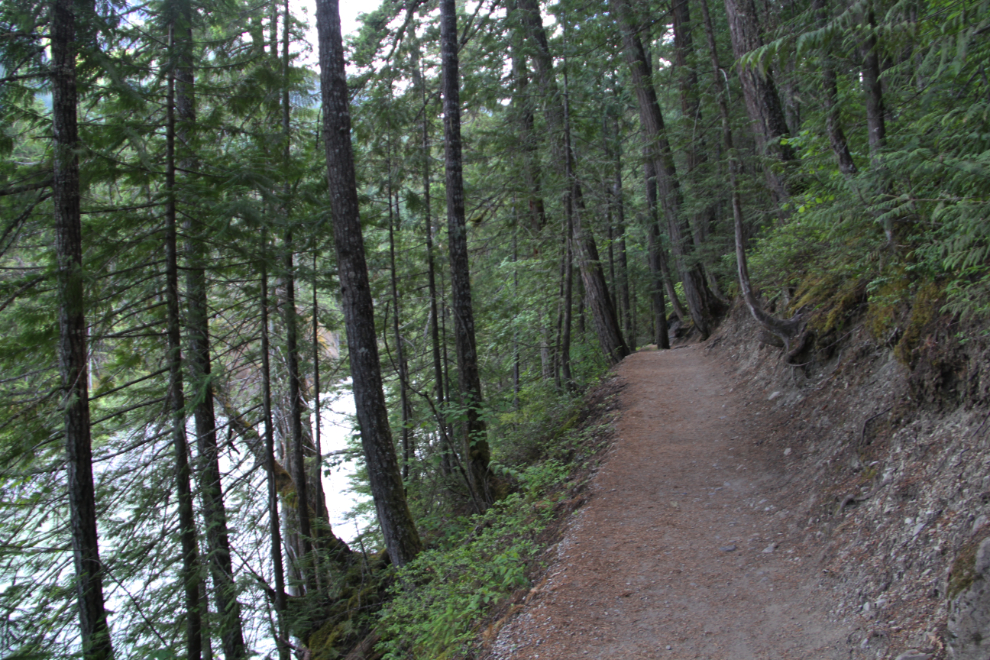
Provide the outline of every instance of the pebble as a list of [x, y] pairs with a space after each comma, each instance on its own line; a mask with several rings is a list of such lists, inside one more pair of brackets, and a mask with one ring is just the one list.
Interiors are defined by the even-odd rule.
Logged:
[[775, 550], [777, 545], [776, 543], [772, 543], [765, 548], [763, 549], [762, 553], [767, 554], [771, 553]]
[[736, 545], [732, 544], [728, 545], [719, 547], [719, 550], [723, 552], [732, 552], [736, 550]]
[[912, 649], [902, 653], [895, 658], [895, 660], [928, 660], [932, 657], [932, 655]]

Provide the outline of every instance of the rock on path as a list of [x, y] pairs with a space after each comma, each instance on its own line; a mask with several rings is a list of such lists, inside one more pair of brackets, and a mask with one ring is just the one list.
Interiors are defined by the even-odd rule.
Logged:
[[594, 480], [591, 501], [572, 519], [537, 597], [497, 635], [490, 658], [572, 660], [576, 658], [762, 660], [850, 658], [848, 625], [832, 621], [824, 592], [818, 591], [809, 548], [802, 547], [786, 533], [786, 502], [773, 502], [769, 486], [776, 477], [753, 448], [759, 418], [750, 419], [742, 392], [734, 392], [725, 372], [696, 345], [681, 350], [640, 352], [627, 358], [617, 371], [627, 384], [620, 396], [622, 410], [615, 447]]

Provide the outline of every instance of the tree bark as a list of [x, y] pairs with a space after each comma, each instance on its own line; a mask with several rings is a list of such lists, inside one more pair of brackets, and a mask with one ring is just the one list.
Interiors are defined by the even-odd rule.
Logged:
[[[560, 347], [561, 375], [563, 387], [569, 388], [573, 386], [570, 355], [573, 303], [573, 255], [571, 238], [573, 217], [571, 208], [565, 208], [565, 222], [563, 271], [562, 324]], [[568, 207], [572, 204], [569, 196], [564, 202]]]
[[[301, 546], [301, 570], [307, 590], [315, 589], [316, 569], [312, 555], [313, 537], [308, 473], [305, 466], [305, 448], [302, 418], [304, 405], [301, 389], [301, 377], [299, 359], [297, 312], [295, 291], [294, 244], [292, 228], [288, 227], [285, 233], [282, 248], [283, 269], [282, 284], [284, 295], [282, 302], [282, 319], [285, 329], [285, 355], [288, 389], [289, 444], [291, 473], [296, 486], [296, 513], [298, 517]], [[288, 204], [283, 200], [283, 217], [290, 222]]]
[[[663, 252], [659, 227], [656, 178], [654, 162], [648, 158], [644, 164], [647, 206], [648, 263], [652, 277], [651, 295], [654, 318], [652, 325], [654, 333], [653, 342], [659, 349], [670, 349], [669, 331], [666, 319], [666, 304], [664, 299]], [[672, 286], [669, 294], [676, 308], [680, 305]]]
[[428, 99], [425, 78], [420, 72], [417, 77], [423, 106], [422, 140], [423, 158], [424, 227], [425, 240], [427, 249], [427, 266], [430, 307], [429, 315], [430, 321], [431, 347], [435, 385], [436, 408], [441, 415], [437, 421], [441, 435], [448, 440], [448, 445], [443, 451], [444, 465], [449, 469], [449, 437], [447, 433], [444, 409], [446, 400], [444, 374], [441, 356], [440, 327], [433, 238], [434, 231], [431, 208], [431, 155], [430, 128], [428, 118]]
[[397, 566], [406, 565], [421, 549], [422, 545], [406, 501], [399, 467], [394, 450], [382, 386], [372, 299], [360, 222], [352, 144], [348, 94], [338, 6], [338, 0], [317, 0], [317, 17], [323, 110], [323, 127], [342, 306], [345, 321], [356, 410], [369, 477], [379, 522], [391, 560]]
[[637, 23], [627, 0], [614, 0], [619, 14], [620, 28], [639, 106], [641, 123], [649, 152], [648, 159], [653, 161], [675, 262], [681, 279], [690, 316], [702, 339], [707, 339], [713, 328], [717, 300], [708, 288], [702, 268], [696, 261], [690, 234], [690, 227], [682, 211], [682, 193], [669, 141], [651, 77], [651, 68], [638, 34]]
[[[707, 161], [705, 145], [697, 129], [702, 123], [698, 77], [692, 58], [694, 48], [689, 0], [672, 0], [672, 11], [674, 38], [675, 66], [678, 73], [683, 120], [689, 123], [692, 139], [688, 147], [686, 157], [687, 169], [685, 178], [689, 186], [695, 185], [699, 170]], [[709, 253], [704, 246], [716, 217], [717, 201], [711, 199], [701, 210], [694, 214], [691, 225], [695, 248], [701, 255], [701, 266], [710, 292], [720, 307], [728, 302], [720, 291]]]
[[880, 60], [876, 35], [876, 21], [872, 5], [869, 5], [865, 19], [869, 29], [869, 34], [863, 46], [863, 81], [867, 119], [868, 137], [871, 160], [876, 167], [879, 162], [886, 138], [885, 112], [882, 85], [880, 80], [881, 72]]
[[290, 462], [292, 475], [296, 485], [296, 506], [301, 544], [300, 570], [307, 590], [315, 590], [318, 579], [318, 563], [312, 553], [314, 538], [311, 519], [311, 500], [309, 490], [309, 476], [305, 466], [305, 448], [302, 417], [304, 405], [302, 390], [298, 340], [298, 327], [295, 286], [294, 244], [290, 195], [291, 191], [288, 175], [290, 156], [291, 126], [291, 111], [288, 85], [289, 69], [290, 18], [288, 0], [285, 0], [283, 11], [283, 30], [281, 68], [281, 102], [283, 187], [282, 192], [282, 214], [286, 227], [284, 236], [282, 258], [284, 299], [282, 303], [282, 315], [285, 328], [285, 354], [288, 383], [289, 435], [291, 458]]
[[[848, 177], [857, 173], [858, 169], [852, 156], [841, 123], [838, 103], [837, 80], [833, 59], [830, 52], [830, 47], [826, 46], [821, 58], [822, 74], [822, 100], [825, 112], [826, 129], [832, 150], [835, 155], [840, 172]], [[823, 27], [828, 23], [829, 13], [825, 0], [813, 0], [813, 11], [817, 14], [816, 21], [819, 27]]]
[[[184, 225], [186, 265], [187, 330], [189, 382], [194, 392], [194, 417], [199, 457], [198, 470], [209, 554], [208, 560], [220, 622], [220, 634], [225, 656], [228, 660], [238, 660], [246, 655], [235, 583], [233, 577], [226, 512], [223, 501], [216, 432], [211, 367], [206, 272], [206, 244], [208, 230], [195, 213], [187, 213]], [[176, 37], [177, 46], [176, 95], [177, 142], [184, 149], [179, 168], [187, 172], [196, 172], [197, 164], [194, 148], [196, 116], [195, 109], [192, 23], [193, 11], [188, 1], [180, 1]]]
[[289, 660], [290, 652], [287, 642], [289, 633], [286, 618], [287, 602], [282, 551], [282, 542], [278, 504], [278, 495], [272, 414], [269, 325], [269, 306], [267, 260], [267, 231], [262, 236], [262, 258], [260, 268], [260, 288], [262, 384], [265, 451], [265, 465], [267, 476], [268, 510], [269, 514], [271, 554], [275, 584], [274, 606], [276, 614], [278, 633], [276, 643], [280, 660]]
[[[753, 132], [761, 149], [770, 151], [779, 160], [785, 163], [793, 162], [797, 157], [789, 145], [780, 143], [780, 138], [787, 136], [789, 131], [773, 78], [769, 72], [759, 72], [755, 66], [739, 64], [739, 73], [749, 116], [754, 127]], [[734, 55], [737, 61], [763, 45], [759, 21], [753, 0], [725, 0]], [[776, 172], [771, 166], [764, 169], [768, 184], [779, 207], [783, 205], [790, 197], [785, 175]]]
[[[591, 309], [597, 335], [603, 352], [610, 363], [616, 364], [630, 352], [622, 336], [611, 298], [609, 294], [596, 244], [590, 231], [583, 226], [582, 214], [584, 210], [580, 183], [575, 179], [566, 182], [565, 195], [573, 195], [574, 209], [573, 238], [588, 302]], [[565, 164], [569, 163], [573, 173], [574, 154], [566, 145], [565, 110], [562, 98], [558, 93], [549, 45], [536, 0], [518, 0], [518, 12], [533, 46], [532, 53], [550, 135], [553, 158], [566, 176]]]
[[451, 287], [461, 405], [465, 408], [464, 441], [469, 473], [475, 493], [486, 506], [492, 503], [489, 468], [490, 452], [486, 436], [487, 430], [480, 413], [483, 404], [476, 344], [467, 242], [462, 171], [457, 26], [455, 0], [441, 0], [441, 51], [443, 74], [443, 104], [449, 256], [451, 275]]
[[[521, 379], [520, 381], [521, 363], [518, 336], [518, 331], [514, 329], [513, 336], [513, 409], [519, 411], [520, 405], [519, 397], [521, 389]], [[518, 298], [519, 283], [517, 262], [518, 258], [517, 240], [518, 226], [514, 228], [513, 237], [513, 253], [512, 257], [513, 267], [513, 293]]]
[[62, 408], [67, 457], [70, 522], [82, 653], [85, 660], [108, 660], [114, 656], [103, 596], [103, 566], [100, 562], [93, 477], [87, 365], [87, 347], [82, 256], [80, 183], [78, 156], [79, 145], [77, 120], [76, 51], [76, 5], [70, 0], [55, 0], [52, 5], [51, 40], [51, 65], [53, 141], [53, 196], [57, 274], [59, 341], [59, 365], [62, 384]]
[[[389, 250], [391, 277], [391, 293], [394, 312], [393, 321], [393, 327], [396, 349], [397, 366], [400, 384], [401, 439], [402, 453], [401, 472], [404, 483], [409, 478], [411, 461], [413, 454], [412, 437], [410, 427], [411, 413], [408, 395], [408, 368], [406, 363], [402, 337], [400, 331], [400, 307], [397, 280], [394, 227], [391, 175], [390, 173], [388, 186], [389, 204]], [[398, 193], [396, 193], [395, 205], [395, 214], [398, 215]]]
[[612, 188], [611, 202], [613, 206], [616, 235], [616, 239], [618, 244], [617, 261], [618, 270], [617, 295], [622, 312], [625, 338], [631, 352], [636, 349], [636, 339], [633, 327], [633, 311], [630, 299], [629, 274], [626, 242], [625, 219], [625, 208], [623, 194], [622, 165], [622, 147], [618, 116], [613, 121], [614, 153], [614, 182]]
[[[200, 564], [195, 523], [187, 438], [184, 389], [182, 367], [179, 290], [178, 285], [178, 260], [175, 185], [175, 136], [174, 71], [170, 68], [168, 72], [166, 146], [166, 276], [167, 325], [169, 376], [169, 400], [172, 428], [172, 439], [175, 456], [175, 473], [182, 561], [180, 577], [183, 586], [186, 611], [186, 660], [199, 660], [202, 656], [202, 614], [199, 596]], [[172, 46], [174, 25], [170, 25], [169, 44], [170, 51]]]
[[[738, 183], [739, 163], [735, 152], [728, 103], [728, 85], [723, 83], [717, 97], [722, 127], [724, 145], [729, 158], [728, 169], [734, 225], [735, 248], [737, 261], [737, 270], [742, 297], [755, 320], [766, 329], [782, 339], [789, 350], [792, 342], [803, 331], [803, 325], [798, 317], [787, 320], [778, 319], [764, 311], [753, 290], [749, 276], [745, 248], [745, 238], [742, 206]], [[715, 80], [724, 81], [722, 69], [719, 64], [715, 35], [706, 0], [700, 0], [699, 4], [702, 9], [712, 68]]]
[[[510, 55], [514, 87], [513, 94], [513, 106], [518, 127], [521, 146], [523, 171], [527, 193], [528, 210], [532, 229], [538, 233], [547, 223], [545, 207], [542, 195], [542, 184], [538, 156], [538, 139], [535, 132], [534, 104], [529, 87], [529, 75], [524, 48], [524, 29], [515, 22], [511, 29]], [[508, 0], [507, 12], [511, 20], [518, 17], [515, 0]]]

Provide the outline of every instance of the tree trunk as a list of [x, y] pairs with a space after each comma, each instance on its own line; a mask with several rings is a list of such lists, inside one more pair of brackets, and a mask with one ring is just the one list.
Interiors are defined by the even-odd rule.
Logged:
[[[609, 295], [596, 244], [591, 233], [583, 227], [582, 213], [584, 209], [580, 183], [575, 178], [567, 183], [565, 194], [573, 195], [574, 207], [573, 238], [589, 306], [592, 312], [596, 332], [602, 349], [610, 363], [615, 364], [629, 353], [616, 317], [613, 303]], [[572, 173], [574, 158], [572, 150], [568, 148], [565, 126], [565, 107], [557, 91], [552, 59], [537, 0], [518, 0], [518, 11], [522, 22], [533, 45], [532, 53], [541, 96], [545, 101], [545, 112], [551, 139], [553, 159], [563, 171], [569, 163]]]
[[573, 216], [570, 206], [571, 200], [569, 196], [564, 202], [569, 207], [565, 209], [565, 227], [564, 240], [565, 244], [563, 266], [562, 326], [560, 350], [562, 385], [570, 389], [573, 385], [573, 376], [571, 370], [570, 354], [573, 302], [573, 256], [571, 239]]
[[[838, 103], [837, 81], [833, 59], [830, 52], [830, 48], [827, 44], [821, 58], [822, 74], [822, 87], [823, 95], [822, 100], [825, 112], [826, 130], [841, 173], [847, 176], [855, 174], [858, 170], [850, 151], [842, 128]], [[813, 10], [817, 15], [815, 20], [821, 29], [828, 23], [829, 13], [825, 0], [813, 0]]]
[[[698, 78], [697, 72], [691, 59], [694, 50], [689, 0], [674, 0], [672, 4], [675, 62], [678, 73], [682, 113], [684, 119], [690, 127], [690, 135], [696, 136], [702, 120]], [[717, 200], [710, 200], [700, 211], [694, 214], [691, 224], [695, 249], [701, 253], [701, 265], [709, 290], [720, 307], [728, 303], [720, 291], [709, 254], [704, 245], [716, 216]], [[704, 141], [699, 137], [693, 137], [687, 150], [687, 169], [685, 178], [689, 186], [697, 186], [698, 170], [708, 161]]]
[[429, 301], [429, 324], [434, 377], [434, 389], [435, 403], [433, 407], [437, 418], [438, 431], [443, 443], [441, 450], [441, 469], [445, 475], [453, 472], [450, 438], [446, 430], [444, 407], [445, 397], [444, 376], [440, 345], [440, 326], [438, 310], [438, 296], [436, 283], [431, 205], [431, 152], [429, 115], [428, 111], [430, 100], [427, 93], [425, 78], [420, 68], [421, 62], [417, 44], [413, 51], [414, 60], [412, 70], [413, 87], [419, 91], [422, 106], [421, 145], [423, 161], [422, 180], [424, 204], [424, 230], [427, 253], [427, 266]]
[[[760, 147], [765, 150], [769, 149], [779, 161], [788, 163], [797, 159], [790, 145], [780, 143], [780, 138], [787, 136], [789, 132], [771, 72], [761, 72], [754, 66], [739, 65], [739, 73], [749, 116], [754, 127], [753, 132]], [[747, 54], [763, 45], [758, 18], [753, 0], [724, 0], [729, 20], [729, 26], [734, 55], [737, 61]], [[790, 197], [785, 176], [777, 172], [771, 167], [764, 167], [765, 175], [778, 206], [782, 206]]]
[[[530, 222], [533, 231], [538, 232], [544, 228], [547, 222], [544, 202], [542, 196], [542, 185], [538, 153], [538, 140], [534, 127], [535, 122], [533, 101], [529, 86], [529, 73], [527, 68], [522, 25], [512, 25], [510, 52], [513, 82], [513, 106], [519, 131], [519, 139], [521, 143], [523, 173], [525, 181]], [[508, 0], [507, 12], [511, 20], [518, 17], [514, 0]]]
[[[179, 531], [182, 556], [182, 567], [180, 578], [183, 585], [186, 611], [186, 660], [199, 660], [202, 656], [202, 612], [199, 598], [200, 564], [195, 523], [187, 438], [184, 389], [182, 367], [179, 290], [178, 285], [178, 260], [175, 187], [175, 136], [174, 71], [170, 69], [168, 73], [166, 144], [166, 274], [166, 291], [169, 379], [169, 404], [172, 420], [172, 439], [175, 455], [175, 473], [179, 520]], [[169, 44], [170, 51], [172, 46], [174, 25], [170, 25]]]
[[[867, 4], [866, 20], [869, 30], [868, 36], [863, 48], [863, 63], [862, 80], [865, 93], [865, 100], [871, 167], [875, 172], [883, 168], [882, 152], [886, 142], [886, 121], [882, 82], [880, 78], [882, 72], [876, 32], [876, 20], [872, 3]], [[882, 221], [888, 248], [895, 247], [893, 222], [889, 216]], [[882, 182], [880, 190], [881, 194], [890, 196], [890, 186]]]
[[[402, 478], [404, 482], [409, 478], [413, 450], [410, 423], [411, 414], [408, 393], [408, 372], [400, 329], [400, 307], [398, 291], [395, 252], [395, 247], [393, 207], [391, 184], [391, 165], [389, 161], [389, 181], [388, 186], [389, 204], [389, 250], [391, 277], [391, 292], [394, 311], [393, 322], [393, 328], [396, 347], [397, 368], [400, 382], [401, 444], [403, 453], [401, 467]], [[395, 207], [395, 213], [398, 214], [398, 195], [396, 192]]]
[[866, 22], [869, 28], [869, 34], [863, 47], [863, 81], [867, 119], [868, 140], [872, 164], [876, 167], [886, 140], [886, 132], [885, 113], [882, 87], [880, 79], [881, 73], [880, 60], [876, 35], [876, 22], [873, 8], [871, 4], [867, 9]]
[[[322, 480], [322, 441], [321, 432], [322, 422], [320, 366], [319, 315], [317, 276], [317, 257], [318, 249], [314, 245], [312, 290], [313, 334], [313, 409], [316, 422], [313, 450], [313, 466], [309, 476], [312, 488], [317, 525], [316, 534], [319, 558], [329, 555], [337, 561], [350, 553], [350, 549], [338, 538], [334, 535], [329, 519], [329, 513], [326, 507], [326, 498]], [[318, 559], [316, 569], [321, 593], [326, 594], [320, 563]]]
[[638, 33], [638, 26], [627, 0], [617, 0], [615, 4], [619, 11], [622, 36], [640, 111], [640, 118], [650, 155], [648, 159], [654, 161], [658, 185], [667, 223], [671, 247], [681, 279], [690, 316], [702, 339], [706, 339], [712, 331], [717, 301], [708, 287], [701, 267], [695, 260], [689, 225], [682, 213], [682, 193], [663, 119], [651, 77], [651, 69]]
[[486, 506], [493, 502], [489, 481], [489, 468], [490, 452], [486, 436], [487, 430], [481, 415], [482, 397], [475, 334], [467, 242], [462, 171], [457, 28], [455, 0], [441, 0], [441, 53], [443, 68], [443, 101], [449, 256], [456, 346], [461, 404], [465, 408], [464, 439], [469, 473], [475, 493]]
[[345, 320], [356, 410], [370, 483], [383, 536], [392, 562], [401, 567], [414, 558], [422, 546], [406, 501], [400, 472], [393, 445], [382, 386], [372, 299], [360, 223], [355, 172], [351, 139], [351, 122], [338, 5], [338, 0], [317, 0], [317, 17], [323, 110], [323, 126], [337, 261], [341, 290], [341, 305]]
[[84, 305], [84, 277], [82, 261], [81, 212], [78, 149], [75, 30], [76, 26], [75, 6], [71, 0], [54, 0], [51, 25], [53, 149], [53, 190], [57, 275], [59, 339], [59, 363], [62, 385], [63, 418], [67, 458], [70, 519], [82, 653], [85, 660], [108, 660], [114, 656], [103, 596], [103, 566], [99, 558], [88, 392], [86, 323]]
[[[655, 321], [651, 324], [654, 332], [653, 343], [660, 349], [670, 349], [669, 332], [666, 319], [666, 306], [663, 293], [664, 283], [662, 259], [664, 251], [660, 236], [658, 214], [657, 191], [655, 169], [652, 159], [644, 162], [647, 209], [648, 263], [652, 277], [651, 295]], [[680, 306], [672, 286], [669, 293], [675, 308]]]
[[555, 385], [558, 390], [562, 388], [561, 371], [560, 364], [562, 355], [561, 351], [564, 313], [564, 296], [567, 267], [567, 259], [571, 257], [568, 251], [568, 236], [564, 235], [562, 241], [559, 269], [559, 281], [557, 289], [557, 318], [555, 336], [551, 359]]
[[[786, 321], [775, 317], [764, 311], [753, 290], [749, 277], [745, 247], [745, 239], [741, 199], [738, 182], [739, 163], [735, 154], [728, 103], [728, 85], [724, 83], [717, 97], [722, 126], [724, 146], [729, 157], [729, 177], [734, 225], [734, 233], [738, 278], [743, 299], [754, 318], [766, 329], [781, 338], [790, 351], [791, 342], [800, 334], [803, 327], [798, 317]], [[700, 0], [700, 6], [702, 10], [713, 72], [716, 80], [724, 81], [719, 63], [714, 32], [706, 0]]]
[[614, 217], [618, 250], [617, 258], [618, 266], [617, 296], [622, 312], [624, 328], [624, 334], [631, 352], [636, 349], [636, 339], [633, 327], [633, 312], [630, 300], [629, 275], [627, 254], [625, 224], [625, 209], [623, 195], [622, 166], [622, 146], [618, 114], [613, 119], [614, 157], [614, 180], [611, 200], [614, 212]]
[[261, 344], [265, 461], [267, 477], [271, 554], [275, 584], [274, 606], [277, 620], [278, 636], [276, 643], [280, 660], [289, 660], [288, 631], [286, 616], [287, 603], [282, 552], [282, 541], [278, 508], [278, 491], [276, 479], [276, 468], [272, 419], [269, 325], [268, 308], [269, 304], [267, 262], [267, 233], [262, 234], [262, 260], [260, 268], [260, 278], [261, 296], [260, 304], [261, 320]]
[[[282, 286], [285, 295], [282, 304], [282, 319], [285, 329], [285, 356], [288, 385], [289, 446], [291, 473], [296, 486], [296, 513], [298, 517], [301, 546], [301, 569], [308, 592], [315, 588], [316, 571], [312, 554], [313, 538], [308, 473], [305, 466], [305, 446], [302, 420], [303, 414], [303, 398], [301, 390], [301, 377], [299, 359], [297, 310], [295, 301], [294, 246], [292, 227], [286, 229], [282, 249], [283, 267]], [[288, 205], [284, 201], [283, 212], [285, 220], [289, 222]]]
[[[226, 660], [238, 660], [246, 654], [233, 574], [226, 514], [223, 499], [216, 432], [211, 370], [205, 248], [208, 230], [195, 213], [187, 213], [184, 224], [186, 264], [187, 332], [189, 381], [194, 393], [193, 409], [199, 457], [198, 470], [209, 554], [208, 560], [220, 622], [221, 641]], [[179, 24], [176, 31], [177, 43], [176, 96], [177, 142], [185, 149], [179, 168], [186, 172], [196, 172], [197, 161], [193, 147], [196, 121], [194, 87], [192, 9], [188, 2], [182, 1], [179, 10]]]
[[290, 102], [288, 85], [289, 69], [289, 44], [290, 40], [288, 0], [285, 0], [283, 16], [281, 112], [283, 149], [282, 158], [283, 171], [282, 210], [283, 220], [286, 224], [283, 248], [283, 277], [284, 296], [282, 313], [285, 330], [285, 347], [288, 382], [289, 430], [292, 475], [296, 485], [296, 505], [301, 543], [301, 570], [307, 590], [314, 590], [318, 571], [312, 552], [313, 538], [310, 511], [309, 481], [305, 463], [305, 452], [302, 421], [303, 407], [298, 341], [298, 329], [295, 287], [294, 247], [290, 196], [291, 190], [288, 178], [290, 154]]
[[438, 310], [438, 295], [436, 283], [436, 271], [434, 255], [433, 233], [434, 229], [431, 210], [431, 184], [429, 126], [426, 109], [428, 104], [424, 77], [420, 80], [424, 80], [422, 89], [423, 109], [423, 151], [424, 157], [423, 182], [425, 215], [424, 220], [424, 229], [427, 251], [428, 287], [430, 302], [430, 313], [431, 349], [434, 371], [436, 406], [441, 415], [437, 421], [441, 435], [448, 440], [447, 446], [444, 450], [445, 465], [449, 468], [450, 452], [452, 448], [449, 443], [450, 437], [447, 432], [445, 407], [448, 394], [445, 388], [445, 379], [441, 353], [440, 326], [440, 316]]
[[[513, 334], [513, 409], [519, 411], [520, 405], [519, 395], [521, 390], [520, 373], [520, 352], [518, 338], [518, 331], [514, 329]], [[519, 284], [517, 260], [518, 260], [517, 240], [518, 226], [514, 228], [513, 237], [513, 293], [518, 300], [519, 290]]]

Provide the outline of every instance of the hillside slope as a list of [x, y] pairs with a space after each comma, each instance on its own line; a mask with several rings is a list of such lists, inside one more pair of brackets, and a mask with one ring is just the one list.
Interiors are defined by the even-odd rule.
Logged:
[[[990, 439], [987, 408], [987, 351], [976, 330], [939, 317], [926, 324], [910, 352], [876, 344], [863, 324], [854, 325], [837, 344], [806, 356], [801, 365], [786, 364], [778, 349], [763, 343], [760, 330], [745, 311], [737, 307], [705, 349], [732, 364], [735, 381], [762, 398], [761, 411], [767, 418], [767, 434], [758, 441], [766, 456], [789, 475], [779, 494], [791, 503], [789, 519], [794, 530], [817, 546], [822, 581], [839, 602], [836, 614], [858, 620], [860, 644], [879, 657], [894, 657], [906, 648], [929, 651], [933, 657], [990, 658], [990, 649], [964, 637], [974, 632], [963, 619], [971, 608], [959, 603], [951, 617], [950, 601], [967, 600], [966, 589], [974, 586], [976, 549], [990, 534]], [[987, 631], [990, 600], [984, 597], [974, 613]]]

